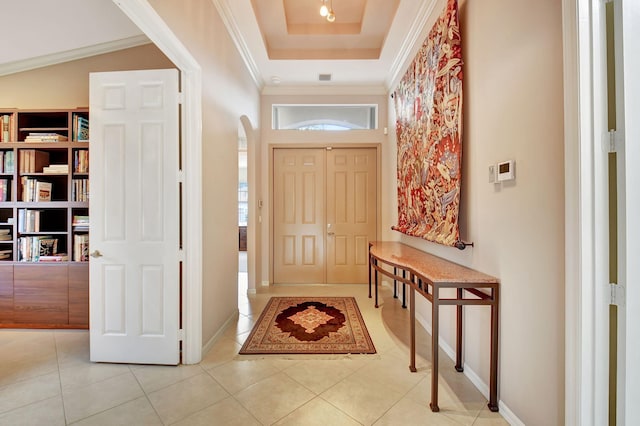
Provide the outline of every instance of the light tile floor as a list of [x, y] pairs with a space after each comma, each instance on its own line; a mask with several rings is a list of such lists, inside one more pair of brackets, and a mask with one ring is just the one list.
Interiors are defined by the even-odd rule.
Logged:
[[[259, 289], [258, 294], [246, 296], [246, 274], [240, 274], [239, 320], [228, 329], [198, 365], [172, 367], [127, 365], [93, 364], [88, 361], [89, 338], [87, 331], [0, 330], [0, 425], [273, 425], [476, 425], [483, 426], [508, 424], [501, 416], [488, 410], [486, 400], [464, 376], [454, 371], [453, 364], [445, 355], [441, 354], [439, 398], [440, 413], [432, 413], [429, 408], [431, 363], [427, 360], [429, 336], [419, 327], [418, 341], [428, 343], [419, 345], [418, 373], [408, 372], [408, 349], [400, 336], [405, 336], [408, 314], [392, 296], [387, 288], [382, 290], [382, 308], [375, 309], [364, 285], [283, 286]], [[271, 295], [316, 295], [355, 296], [378, 352], [374, 355], [334, 356], [264, 356], [242, 357], [236, 354]]]

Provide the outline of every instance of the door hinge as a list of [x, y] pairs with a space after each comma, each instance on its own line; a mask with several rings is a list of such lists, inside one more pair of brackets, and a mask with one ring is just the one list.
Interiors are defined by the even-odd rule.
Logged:
[[184, 170], [178, 170], [177, 175], [177, 179], [178, 183], [184, 183], [185, 175]]
[[185, 339], [185, 334], [184, 329], [179, 329], [178, 332], [178, 341], [184, 341]]
[[324, 148], [328, 151], [330, 151], [334, 148], [330, 146], [328, 146]]
[[183, 249], [179, 249], [177, 255], [179, 263], [180, 262], [184, 262], [185, 260], [185, 256], [184, 251]]
[[183, 104], [184, 102], [184, 93], [182, 92], [178, 92], [177, 95], [177, 100], [178, 104]]
[[608, 145], [607, 150], [609, 153], [613, 153], [617, 152], [617, 142], [616, 138], [617, 134], [616, 130], [612, 129], [608, 131]]
[[612, 305], [619, 306], [623, 307], [625, 303], [625, 288], [623, 285], [614, 283], [609, 283], [610, 291], [610, 299], [609, 304]]

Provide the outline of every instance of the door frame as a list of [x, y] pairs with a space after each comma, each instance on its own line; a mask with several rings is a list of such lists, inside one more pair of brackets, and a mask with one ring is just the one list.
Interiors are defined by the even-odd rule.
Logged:
[[382, 143], [327, 143], [323, 144], [317, 143], [294, 143], [292, 144], [268, 144], [268, 174], [269, 223], [268, 243], [269, 251], [269, 285], [272, 285], [274, 281], [274, 260], [273, 253], [274, 231], [274, 184], [273, 175], [274, 169], [273, 158], [275, 149], [326, 149], [330, 147], [334, 149], [347, 148], [376, 148], [376, 154], [376, 235], [381, 237], [381, 217], [382, 213], [381, 200], [381, 181], [382, 161], [381, 157]]
[[[188, 50], [173, 33], [149, 3], [143, 0], [112, 0], [123, 12], [179, 69], [181, 76], [182, 106], [181, 113], [181, 144], [183, 163], [183, 183], [182, 220], [183, 250], [181, 323], [184, 334], [182, 345], [182, 364], [194, 364], [200, 362], [202, 357], [202, 206], [201, 156], [202, 150], [202, 74], [201, 67]], [[176, 261], [180, 258], [180, 254], [176, 252]]]

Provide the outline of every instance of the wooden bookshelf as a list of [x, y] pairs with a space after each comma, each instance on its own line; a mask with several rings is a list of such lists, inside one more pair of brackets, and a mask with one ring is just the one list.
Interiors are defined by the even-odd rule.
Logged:
[[[0, 328], [88, 328], [88, 292], [89, 282], [88, 247], [89, 183], [87, 122], [89, 117], [88, 109], [32, 110], [0, 109]], [[73, 218], [84, 217], [83, 226], [77, 226]], [[76, 242], [80, 240], [86, 243], [81, 249]], [[84, 129], [78, 128], [80, 122]]]

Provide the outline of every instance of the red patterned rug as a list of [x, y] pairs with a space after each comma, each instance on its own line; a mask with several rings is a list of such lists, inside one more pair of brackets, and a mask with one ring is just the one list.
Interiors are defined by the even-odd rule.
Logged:
[[357, 305], [355, 298], [351, 297], [272, 297], [260, 317], [239, 353], [247, 355], [252, 354], [371, 354], [376, 352]]

